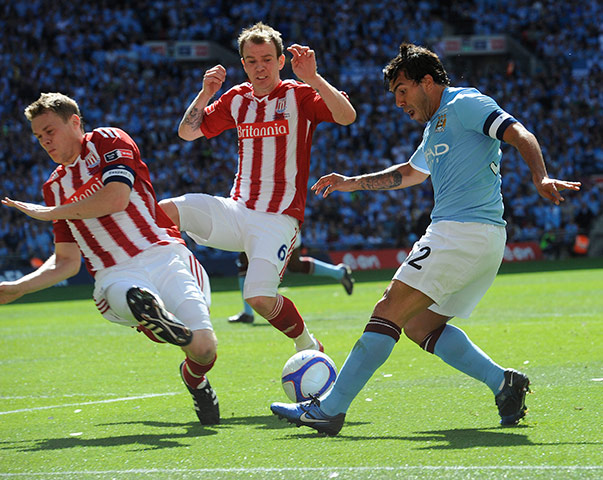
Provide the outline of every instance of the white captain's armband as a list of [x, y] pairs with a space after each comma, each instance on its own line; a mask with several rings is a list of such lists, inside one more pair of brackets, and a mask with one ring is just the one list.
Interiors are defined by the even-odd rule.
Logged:
[[122, 164], [113, 165], [107, 166], [103, 169], [102, 177], [102, 181], [104, 185], [106, 185], [111, 182], [118, 181], [126, 184], [132, 189], [135, 178], [134, 170], [127, 166]]
[[509, 114], [499, 109], [497, 109], [488, 116], [483, 126], [483, 134], [489, 136], [492, 138], [502, 141], [504, 133], [508, 126], [513, 123], [517, 122], [517, 120]]

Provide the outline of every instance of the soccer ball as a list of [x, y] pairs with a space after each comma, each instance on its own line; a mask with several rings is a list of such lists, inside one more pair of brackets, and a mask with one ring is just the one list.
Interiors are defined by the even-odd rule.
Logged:
[[311, 395], [319, 396], [327, 391], [335, 381], [337, 374], [337, 369], [335, 364], [332, 359], [325, 354], [315, 350], [304, 350], [295, 354], [288, 360], [284, 366], [281, 379], [283, 388], [289, 399], [296, 403], [309, 400]]

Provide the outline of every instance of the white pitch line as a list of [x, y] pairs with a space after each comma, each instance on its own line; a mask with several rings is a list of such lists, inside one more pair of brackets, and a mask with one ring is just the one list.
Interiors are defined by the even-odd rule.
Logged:
[[40, 410], [79, 406], [109, 403], [136, 400], [156, 397], [165, 396], [177, 395], [177, 392], [169, 392], [165, 393], [148, 394], [132, 397], [124, 397], [104, 400], [85, 402], [37, 407], [8, 411], [0, 412], [0, 415], [12, 414], [15, 413], [30, 412]]
[[442, 471], [494, 471], [498, 470], [529, 471], [539, 470], [544, 471], [590, 471], [603, 470], [603, 465], [593, 465], [589, 466], [579, 465], [531, 465], [511, 466], [507, 465], [493, 466], [409, 466], [387, 467], [370, 466], [362, 467], [317, 467], [297, 468], [293, 467], [277, 468], [219, 468], [189, 469], [142, 469], [95, 471], [36, 472], [18, 473], [0, 473], [0, 477], [40, 476], [44, 477], [53, 476], [57, 477], [68, 475], [104, 475], [137, 474], [176, 474], [180, 473], [187, 474], [218, 473], [273, 473], [294, 472], [301, 473], [320, 472], [346, 472], [351, 473], [368, 471], [373, 472], [377, 471], [392, 472], [421, 471], [429, 471], [433, 472]]

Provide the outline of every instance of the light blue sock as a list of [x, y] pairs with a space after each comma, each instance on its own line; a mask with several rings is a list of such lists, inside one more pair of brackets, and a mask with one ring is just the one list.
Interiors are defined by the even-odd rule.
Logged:
[[254, 311], [250, 305], [246, 302], [243, 296], [243, 292], [245, 279], [246, 277], [243, 275], [239, 275], [238, 278], [239, 287], [243, 298], [243, 309], [245, 313], [254, 316]]
[[486, 384], [492, 390], [495, 395], [500, 392], [504, 379], [504, 369], [491, 360], [489, 356], [473, 343], [462, 330], [448, 323], [435, 344], [434, 354], [441, 358], [444, 362], [456, 369]]
[[317, 259], [313, 259], [314, 269], [312, 275], [321, 276], [327, 276], [339, 280], [343, 279], [344, 273], [344, 269], [334, 265], [321, 261]]
[[391, 353], [396, 342], [391, 336], [372, 332], [365, 332], [356, 343], [346, 360], [332, 388], [320, 400], [320, 408], [326, 415], [334, 415], [347, 411], [351, 403], [377, 369], [384, 363]]

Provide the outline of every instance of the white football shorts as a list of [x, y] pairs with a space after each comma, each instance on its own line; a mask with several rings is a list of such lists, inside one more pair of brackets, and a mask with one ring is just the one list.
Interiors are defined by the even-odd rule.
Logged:
[[402, 282], [420, 291], [435, 301], [428, 309], [445, 316], [467, 318], [492, 284], [503, 259], [506, 241], [505, 227], [488, 224], [469, 222], [440, 221], [430, 225], [423, 236], [414, 244], [412, 250], [396, 272], [393, 278]]
[[209, 278], [206, 272], [188, 248], [181, 244], [173, 243], [168, 245], [155, 245], [126, 261], [98, 272], [95, 277], [95, 286], [93, 296], [98, 309], [105, 318], [113, 322], [128, 326], [138, 325], [127, 304], [126, 293], [133, 285], [152, 291], [164, 305], [166, 309], [192, 330], [206, 329], [213, 330], [210, 318], [211, 292]]
[[[217, 197], [205, 194], [187, 194], [172, 200], [178, 209], [180, 220], [180, 229], [186, 232], [197, 244], [229, 251], [244, 251], [248, 257], [249, 265], [244, 292], [245, 298], [261, 295], [272, 296], [276, 293], [299, 234], [299, 221], [288, 215], [255, 211], [250, 209], [230, 198]], [[254, 271], [261, 268], [261, 273]]]

